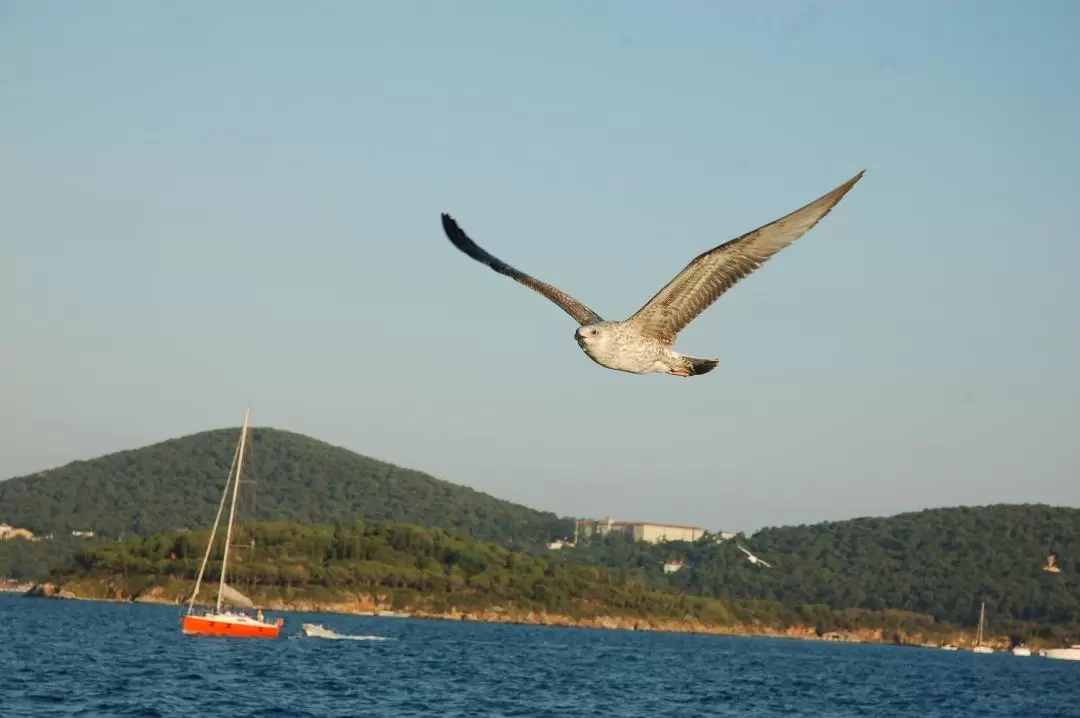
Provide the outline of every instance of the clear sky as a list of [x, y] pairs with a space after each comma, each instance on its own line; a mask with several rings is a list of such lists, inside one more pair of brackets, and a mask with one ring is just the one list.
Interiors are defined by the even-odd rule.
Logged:
[[[238, 426], [249, 402], [255, 424], [289, 429], [560, 514], [693, 523], [712, 529], [739, 530], [949, 505], [1016, 501], [1080, 505], [1080, 90], [1080, 4], [1069, 0], [1018, 1], [652, 2], [64, 2], [0, 1], [0, 329], [0, 476], [12, 476], [211, 428]], [[865, 168], [867, 175], [819, 226], [725, 296], [679, 336], [680, 351], [721, 360], [705, 377], [636, 376], [598, 368], [573, 342], [574, 321], [549, 301], [457, 253], [440, 231], [439, 212], [448, 211], [489, 251], [577, 296], [607, 318], [626, 318], [699, 252], [800, 207]]]

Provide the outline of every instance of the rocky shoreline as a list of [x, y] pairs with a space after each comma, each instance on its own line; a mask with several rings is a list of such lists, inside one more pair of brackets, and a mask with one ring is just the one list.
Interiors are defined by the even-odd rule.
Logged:
[[67, 599], [81, 600], [81, 597], [68, 590], [64, 590], [52, 583], [42, 583], [38, 584], [33, 584], [29, 589], [25, 591], [24, 595], [28, 597]]
[[[309, 613], [331, 613], [353, 615], [463, 621], [499, 624], [531, 625], [667, 633], [782, 638], [853, 643], [927, 645], [925, 638], [919, 635], [886, 637], [885, 630], [881, 628], [819, 634], [814, 628], [803, 625], [778, 628], [757, 624], [711, 625], [691, 618], [646, 618], [630, 616], [602, 615], [577, 617], [559, 613], [541, 612], [498, 606], [466, 611], [455, 609], [444, 612], [415, 608], [408, 610], [394, 610], [387, 602], [359, 593], [354, 600], [324, 601], [302, 598], [287, 600], [275, 597], [255, 601], [257, 607], [265, 611]], [[129, 597], [114, 587], [109, 587], [108, 595], [91, 595], [51, 583], [34, 584], [25, 595], [40, 598], [168, 605], [179, 605], [184, 602], [161, 586], [153, 587]], [[973, 639], [965, 633], [949, 635], [949, 642], [962, 647], [974, 645]], [[993, 637], [984, 641], [997, 651], [1008, 649], [1008, 640], [1003, 637]]]

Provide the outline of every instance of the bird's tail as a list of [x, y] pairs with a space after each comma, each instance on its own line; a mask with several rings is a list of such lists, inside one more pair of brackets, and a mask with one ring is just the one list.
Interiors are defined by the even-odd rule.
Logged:
[[689, 372], [690, 376], [702, 375], [707, 373], [714, 369], [719, 363], [719, 359], [708, 359], [682, 355], [684, 366]]

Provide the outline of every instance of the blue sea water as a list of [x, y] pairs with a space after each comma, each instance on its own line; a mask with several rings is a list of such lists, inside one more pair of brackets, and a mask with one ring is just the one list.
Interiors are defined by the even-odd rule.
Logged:
[[[0, 596], [0, 716], [197, 716], [239, 718], [250, 716], [607, 716], [611, 717], [786, 716], [887, 716], [923, 718], [973, 716], [1080, 718], [1080, 663], [876, 645], [844, 645], [788, 640], [661, 634], [316, 614], [287, 614], [280, 640], [200, 638], [180, 634], [178, 607], [59, 601]], [[332, 641], [302, 637], [301, 622], [320, 622], [343, 633], [387, 636], [387, 641]]]

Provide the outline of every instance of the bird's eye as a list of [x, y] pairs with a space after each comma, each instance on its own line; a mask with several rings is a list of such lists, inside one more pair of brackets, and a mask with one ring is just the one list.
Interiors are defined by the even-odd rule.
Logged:
[[591, 330], [591, 335], [595, 336], [599, 333], [598, 332], [596, 329], [592, 329], [594, 330]]

